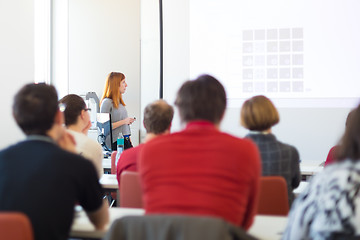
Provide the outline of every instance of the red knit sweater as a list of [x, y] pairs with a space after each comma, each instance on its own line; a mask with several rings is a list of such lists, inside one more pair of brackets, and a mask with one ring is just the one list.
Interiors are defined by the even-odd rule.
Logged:
[[232, 223], [247, 229], [251, 226], [256, 210], [261, 169], [260, 156], [257, 148], [250, 140], [237, 138], [219, 131], [210, 122], [202, 121], [188, 123], [186, 130], [157, 138], [144, 145], [139, 158], [139, 170], [144, 193], [143, 197], [146, 213], [172, 213], [204, 215], [220, 217]]

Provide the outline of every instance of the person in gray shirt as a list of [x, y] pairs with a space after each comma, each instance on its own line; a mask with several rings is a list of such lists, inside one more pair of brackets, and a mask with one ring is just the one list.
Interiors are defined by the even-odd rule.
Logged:
[[119, 72], [111, 72], [107, 77], [105, 84], [104, 91], [101, 100], [100, 113], [111, 113], [112, 129], [113, 129], [112, 136], [113, 139], [110, 139], [110, 135], [106, 136], [106, 144], [110, 149], [115, 150], [117, 145], [116, 141], [119, 133], [122, 133], [124, 140], [124, 149], [133, 148], [130, 137], [131, 133], [129, 125], [135, 121], [135, 118], [128, 117], [128, 114], [122, 96], [126, 91], [127, 85], [124, 74]]
[[260, 151], [262, 162], [262, 176], [280, 176], [284, 177], [287, 183], [289, 204], [290, 208], [294, 198], [293, 190], [300, 185], [301, 177], [299, 163], [299, 154], [296, 148], [290, 145], [281, 142], [276, 139], [275, 135], [272, 134], [271, 128], [279, 122], [279, 115], [277, 110], [271, 101], [266, 97], [261, 95], [259, 96], [255, 96], [244, 102], [241, 111], [241, 125], [250, 130], [250, 133], [245, 137], [254, 141], [258, 147]]

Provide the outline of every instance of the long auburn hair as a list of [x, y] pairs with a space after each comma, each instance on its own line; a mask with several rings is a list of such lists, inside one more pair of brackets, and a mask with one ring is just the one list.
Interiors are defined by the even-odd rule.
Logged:
[[109, 98], [113, 100], [113, 104], [115, 108], [118, 108], [119, 104], [121, 104], [124, 106], [126, 106], [122, 98], [122, 94], [120, 93], [119, 88], [121, 81], [125, 79], [125, 75], [123, 73], [117, 72], [112, 72], [110, 73], [109, 73], [106, 80], [104, 89], [103, 94], [101, 99], [101, 103], [104, 99], [105, 98]]

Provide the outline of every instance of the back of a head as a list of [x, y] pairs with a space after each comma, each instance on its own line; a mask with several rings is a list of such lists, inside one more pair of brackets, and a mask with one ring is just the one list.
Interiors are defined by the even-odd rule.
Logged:
[[169, 105], [166, 101], [162, 100], [158, 100], [146, 106], [144, 110], [144, 121], [143, 119], [144, 126], [147, 131], [147, 133], [160, 134], [164, 133], [167, 129], [168, 130], [171, 124], [173, 118], [174, 112], [173, 107]]
[[80, 116], [82, 110], [86, 109], [86, 105], [82, 97], [79, 96], [74, 94], [69, 94], [64, 97], [58, 102], [63, 103], [67, 106], [66, 107], [64, 112], [65, 120], [65, 125], [68, 126], [72, 125], [77, 123], [78, 116]]
[[348, 114], [346, 119], [345, 126], [347, 127], [349, 122], [350, 122], [351, 119], [354, 114], [354, 112], [357, 110], [355, 109], [351, 110]]
[[264, 96], [260, 95], [259, 96], [255, 96], [245, 101], [242, 107], [240, 117], [241, 121], [241, 125], [250, 130], [259, 131], [263, 131], [269, 129], [273, 126], [279, 122], [279, 115], [277, 110], [271, 101], [271, 100]]
[[197, 78], [198, 79], [187, 81], [182, 85], [177, 94], [177, 97], [175, 103], [179, 110], [180, 117], [182, 122], [186, 123], [195, 120], [206, 120], [216, 124], [220, 123], [226, 108], [226, 95], [225, 90], [221, 83], [216, 79], [209, 75], [202, 75]]
[[360, 104], [358, 107], [350, 112], [347, 119], [346, 124], [345, 132], [341, 140], [340, 141], [339, 147], [335, 152], [335, 157], [338, 161], [342, 161], [348, 159], [350, 159], [354, 161], [359, 161], [360, 159]]
[[38, 84], [28, 84], [21, 88], [14, 98], [14, 102], [12, 107], [13, 115], [18, 125], [26, 135], [35, 134], [42, 135], [46, 135], [46, 132], [53, 126], [56, 113], [58, 109], [58, 96], [56, 90], [53, 86], [42, 83]]

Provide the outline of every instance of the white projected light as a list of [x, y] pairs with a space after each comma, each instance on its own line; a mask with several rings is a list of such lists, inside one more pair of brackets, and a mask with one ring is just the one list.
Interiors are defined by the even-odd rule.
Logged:
[[360, 1], [352, 0], [322, 1], [262, 0], [241, 1], [236, 0], [210, 1], [206, 0], [190, 0], [189, 4], [190, 8], [190, 77], [194, 78], [203, 73], [209, 73], [220, 79], [226, 88], [229, 99], [247, 98], [259, 94], [263, 94], [273, 99], [296, 99], [305, 100], [322, 99], [322, 105], [331, 104], [342, 102], [350, 107], [357, 103], [360, 96], [360, 35], [358, 29], [360, 5]]

